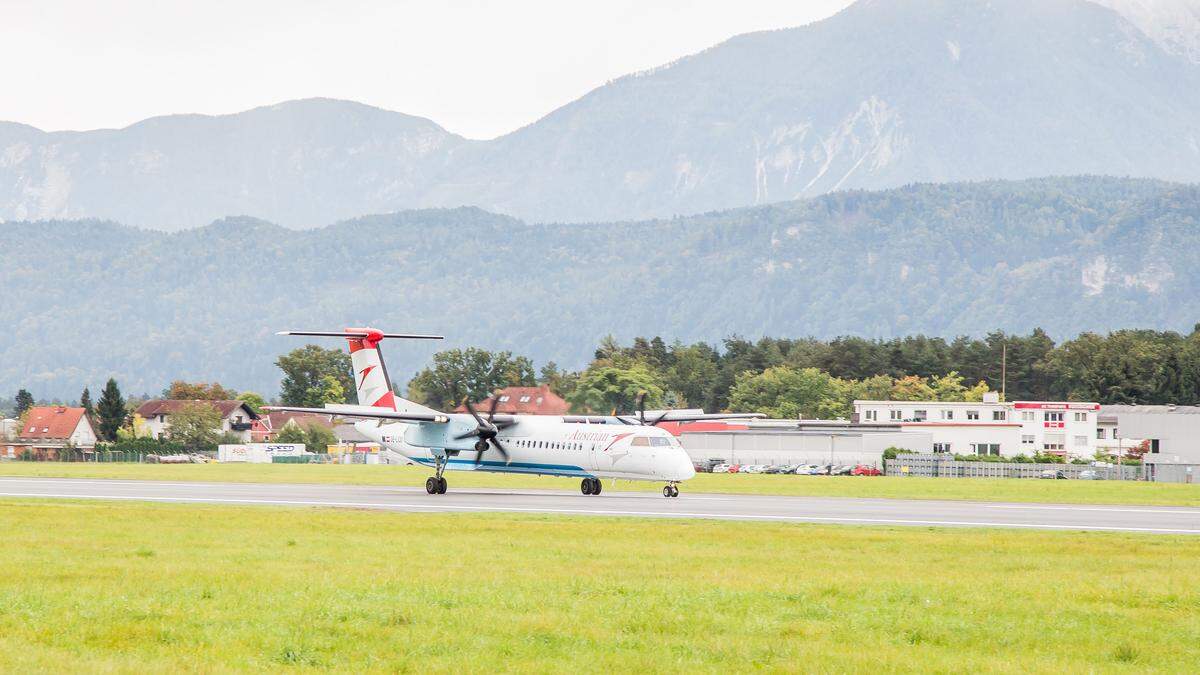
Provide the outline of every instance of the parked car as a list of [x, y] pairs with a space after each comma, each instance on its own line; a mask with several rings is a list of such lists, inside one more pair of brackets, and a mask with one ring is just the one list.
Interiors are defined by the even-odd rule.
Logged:
[[860, 476], [879, 476], [883, 474], [878, 468], [863, 464], [858, 464], [851, 470], [851, 475]]
[[1061, 470], [1042, 470], [1039, 475], [1039, 479], [1065, 479], [1066, 477], [1065, 472]]
[[807, 465], [801, 465], [796, 469], [795, 473], [799, 475], [819, 475], [823, 472], [821, 466], [809, 464]]
[[714, 473], [726, 473], [730, 472], [730, 464], [723, 463], [713, 466], [711, 472]]
[[853, 467], [849, 465], [837, 465], [830, 471], [830, 475], [850, 475], [852, 471]]
[[770, 465], [764, 469], [763, 473], [772, 474], [777, 474], [786, 473], [788, 468], [791, 468], [787, 465]]
[[741, 465], [735, 464], [731, 464], [726, 471], [729, 473], [737, 473], [741, 472]]

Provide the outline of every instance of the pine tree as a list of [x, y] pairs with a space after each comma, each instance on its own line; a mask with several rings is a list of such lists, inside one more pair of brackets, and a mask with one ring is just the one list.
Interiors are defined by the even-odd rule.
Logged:
[[15, 410], [15, 416], [20, 417], [34, 405], [34, 399], [31, 393], [24, 389], [20, 389], [15, 398], [16, 407]]
[[85, 414], [90, 418], [94, 418], [95, 414], [95, 410], [93, 404], [90, 393], [89, 388], [85, 387], [80, 397], [80, 406], [85, 410]]
[[117, 437], [117, 431], [123, 426], [126, 416], [125, 403], [115, 379], [110, 378], [107, 383], [97, 404], [97, 411], [99, 419], [99, 435], [103, 440], [114, 441]]

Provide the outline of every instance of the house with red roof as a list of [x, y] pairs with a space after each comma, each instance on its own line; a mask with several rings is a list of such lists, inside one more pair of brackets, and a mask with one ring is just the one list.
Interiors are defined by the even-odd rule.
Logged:
[[[530, 415], [564, 415], [569, 412], [570, 404], [552, 391], [548, 385], [533, 387], [507, 387], [498, 391], [493, 397], [489, 397], [474, 405], [478, 411], [490, 410], [493, 398], [497, 398], [496, 413]], [[467, 412], [466, 407], [461, 404], [454, 412]]]
[[0, 455], [7, 459], [15, 459], [26, 451], [47, 459], [56, 459], [59, 451], [65, 448], [72, 448], [88, 451], [94, 450], [97, 439], [96, 433], [84, 409], [64, 406], [37, 406], [30, 408], [10, 440], [0, 441]]
[[332, 430], [334, 426], [330, 415], [309, 413], [278, 411], [272, 411], [265, 415], [261, 416], [253, 422], [251, 432], [252, 442], [257, 443], [271, 442], [287, 425], [294, 424], [305, 430], [315, 424]]
[[242, 400], [195, 400], [151, 399], [139, 406], [135, 414], [145, 420], [150, 436], [154, 438], [163, 438], [169, 435], [170, 421], [171, 416], [184, 408], [198, 404], [209, 405], [216, 409], [222, 418], [221, 426], [214, 430], [220, 433], [228, 433], [238, 437], [241, 443], [250, 442], [253, 422], [261, 417]]

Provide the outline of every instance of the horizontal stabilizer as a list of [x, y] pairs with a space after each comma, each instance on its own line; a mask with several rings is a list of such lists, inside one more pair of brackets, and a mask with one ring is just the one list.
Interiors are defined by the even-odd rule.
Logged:
[[374, 333], [366, 331], [281, 331], [276, 334], [278, 335], [355, 338], [361, 339], [371, 337], [394, 339], [418, 339], [441, 340], [444, 336], [436, 335], [392, 333]]

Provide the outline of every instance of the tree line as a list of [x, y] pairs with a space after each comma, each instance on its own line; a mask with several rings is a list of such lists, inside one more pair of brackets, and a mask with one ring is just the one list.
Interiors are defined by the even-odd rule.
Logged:
[[639, 392], [647, 392], [647, 405], [761, 412], [777, 417], [846, 417], [854, 399], [929, 400], [979, 400], [986, 391], [1003, 391], [1007, 400], [1070, 400], [1117, 404], [1188, 404], [1200, 402], [1200, 323], [1189, 333], [1133, 329], [1101, 334], [1088, 332], [1058, 344], [1041, 328], [1024, 335], [995, 331], [981, 338], [959, 337], [950, 340], [920, 335], [889, 339], [841, 337], [830, 340], [810, 338], [726, 338], [719, 346], [702, 342], [688, 344], [638, 336], [625, 346], [610, 336], [601, 340], [590, 363], [580, 371], [564, 371], [551, 361], [536, 372], [529, 358], [471, 348], [442, 351], [409, 382], [408, 397], [440, 409], [453, 408], [464, 396], [478, 401], [502, 386], [546, 384], [579, 411], [631, 410]]
[[[609, 336], [601, 340], [588, 364], [580, 370], [562, 369], [552, 361], [537, 369], [530, 358], [509, 352], [469, 348], [441, 351], [407, 383], [406, 397], [441, 410], [453, 409], [465, 398], [479, 402], [501, 387], [547, 385], [580, 412], [632, 411], [639, 392], [647, 392], [647, 406], [760, 412], [777, 417], [848, 417], [855, 399], [928, 400], [979, 400], [987, 391], [1003, 391], [1007, 400], [1070, 400], [1117, 404], [1200, 404], [1200, 327], [1198, 323], [1189, 334], [1133, 328], [1102, 334], [1088, 332], [1058, 344], [1039, 328], [1025, 335], [995, 331], [981, 338], [961, 337], [950, 339], [920, 335], [889, 339], [842, 337], [832, 339], [764, 337], [753, 341], [733, 335], [720, 344], [667, 342], [662, 337], [637, 337], [626, 345]], [[278, 358], [276, 363], [283, 375], [278, 400], [287, 405], [318, 407], [327, 403], [356, 402], [350, 359], [344, 350], [307, 345]], [[112, 440], [120, 427], [128, 427], [136, 401], [122, 399], [115, 381], [109, 380], [94, 411], [102, 439]], [[162, 392], [167, 399], [242, 399], [257, 411], [266, 401], [255, 392], [238, 392], [218, 384], [175, 381]], [[34, 404], [32, 395], [23, 388], [10, 403], [18, 416]], [[80, 401], [91, 412], [91, 393], [85, 388]]]

